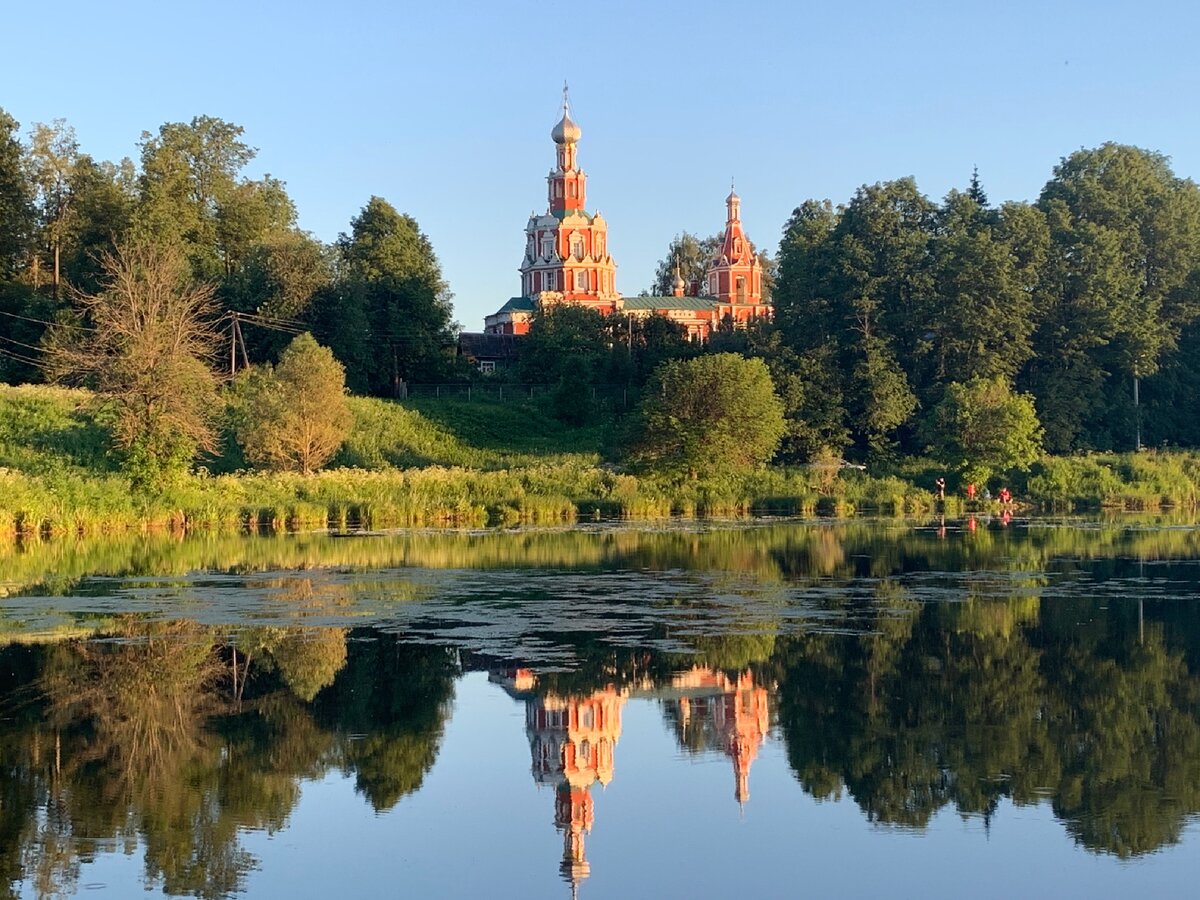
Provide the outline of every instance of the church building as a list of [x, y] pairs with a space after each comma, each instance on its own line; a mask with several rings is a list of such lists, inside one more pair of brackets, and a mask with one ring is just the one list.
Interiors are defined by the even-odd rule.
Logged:
[[605, 314], [637, 317], [664, 316], [684, 327], [692, 340], [704, 340], [725, 321], [736, 325], [771, 316], [771, 304], [762, 299], [762, 267], [740, 220], [740, 198], [733, 190], [726, 199], [725, 231], [701, 284], [687, 286], [677, 272], [672, 297], [623, 297], [615, 287], [616, 264], [609, 253], [608, 223], [599, 212], [589, 213], [586, 207], [586, 173], [578, 167], [577, 151], [582, 131], [572, 119], [564, 87], [563, 116], [550, 133], [556, 148], [556, 164], [547, 177], [547, 212], [531, 215], [526, 226], [525, 255], [520, 266], [521, 293], [485, 319], [485, 332], [495, 335], [526, 334], [535, 310], [561, 303], [585, 306]]

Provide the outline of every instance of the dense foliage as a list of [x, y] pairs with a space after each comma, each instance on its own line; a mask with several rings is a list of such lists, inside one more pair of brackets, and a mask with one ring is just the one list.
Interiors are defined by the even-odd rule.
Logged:
[[701, 472], [743, 472], [768, 461], [773, 455], [785, 430], [782, 404], [776, 396], [769, 372], [763, 361], [722, 352], [684, 361], [666, 361], [656, 370], [641, 405], [638, 456], [652, 469], [695, 477]]
[[321, 346], [307, 333], [294, 339], [282, 353], [277, 366], [264, 365], [250, 370], [235, 402], [237, 438], [248, 461], [273, 471], [295, 471], [308, 475], [323, 465], [340, 449], [350, 429], [352, 417], [346, 398], [344, 369], [327, 348]]
[[373, 196], [335, 246], [327, 246], [296, 227], [296, 210], [283, 181], [270, 176], [254, 179], [243, 174], [258, 152], [245, 141], [243, 127], [212, 116], [197, 116], [189, 122], [170, 122], [142, 135], [137, 161], [102, 162], [82, 151], [72, 128], [61, 120], [33, 126], [23, 141], [19, 125], [0, 109], [0, 380], [16, 383], [46, 378], [41, 344], [48, 324], [74, 308], [72, 291], [97, 294], [104, 278], [99, 261], [119, 248], [137, 244], [182, 255], [191, 279], [211, 287], [230, 365], [275, 359], [293, 335], [310, 330], [335, 351], [355, 391], [391, 395], [400, 379], [439, 380], [447, 375], [454, 341], [449, 294], [432, 248], [415, 221]]
[[[1194, 334], [1200, 314], [1200, 191], [1192, 181], [1175, 177], [1163, 156], [1123, 145], [1107, 144], [1071, 154], [1058, 165], [1036, 204], [1007, 203], [992, 208], [976, 178], [967, 192], [951, 191], [941, 205], [930, 202], [909, 178], [862, 187], [844, 207], [810, 201], [798, 207], [785, 227], [780, 253], [775, 317], [786, 344], [806, 360], [805, 377], [831, 388], [807, 394], [790, 415], [799, 420], [828, 422], [829, 441], [877, 455], [896, 446], [911, 452], [920, 449], [922, 426], [953, 384], [1004, 377], [1032, 399], [1050, 451], [1133, 448], [1142, 433], [1159, 444], [1193, 443], [1196, 437], [1184, 422], [1196, 415], [1197, 394], [1178, 390], [1173, 411], [1157, 397], [1194, 379]], [[1141, 382], [1156, 406], [1135, 407], [1135, 383]]]

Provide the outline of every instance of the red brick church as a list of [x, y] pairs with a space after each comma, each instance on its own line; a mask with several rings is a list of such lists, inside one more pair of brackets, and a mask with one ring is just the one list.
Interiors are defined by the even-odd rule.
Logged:
[[709, 263], [703, 283], [688, 286], [677, 273], [673, 296], [623, 297], [615, 287], [616, 265], [608, 249], [608, 224], [601, 214], [586, 211], [586, 173], [578, 167], [577, 151], [582, 129], [571, 119], [564, 88], [563, 116], [550, 133], [556, 147], [556, 164], [547, 177], [548, 205], [545, 214], [531, 216], [527, 224], [525, 252], [520, 269], [522, 292], [485, 319], [485, 331], [492, 335], [521, 335], [528, 331], [532, 315], [538, 308], [563, 303], [587, 306], [603, 313], [646, 317], [660, 314], [682, 325], [693, 340], [705, 340], [726, 318], [736, 324], [771, 315], [771, 304], [762, 300], [762, 267], [740, 221], [740, 198], [733, 190], [726, 199], [726, 223], [722, 242]]

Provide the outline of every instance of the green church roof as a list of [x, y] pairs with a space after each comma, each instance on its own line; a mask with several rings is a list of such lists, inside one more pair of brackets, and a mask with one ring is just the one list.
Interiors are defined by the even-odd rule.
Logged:
[[509, 299], [496, 313], [511, 312], [535, 312], [535, 306], [533, 298], [521, 296]]
[[701, 312], [710, 312], [716, 309], [715, 299], [708, 297], [640, 296], [623, 298], [625, 310], [634, 311], [681, 310]]

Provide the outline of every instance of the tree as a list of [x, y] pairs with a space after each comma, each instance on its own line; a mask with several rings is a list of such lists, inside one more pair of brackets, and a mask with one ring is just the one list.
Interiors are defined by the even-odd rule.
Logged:
[[103, 274], [99, 260], [106, 254], [111, 254], [126, 240], [133, 225], [134, 208], [136, 203], [136, 179], [132, 161], [126, 158], [119, 164], [97, 162], [84, 153], [77, 158], [71, 172], [70, 193], [70, 213], [63, 242], [62, 279], [78, 290], [94, 293], [100, 289]]
[[943, 400], [932, 410], [926, 434], [932, 452], [964, 473], [969, 480], [984, 482], [994, 473], [1016, 469], [1024, 472], [1042, 454], [1042, 432], [1031, 395], [1014, 393], [1007, 378], [997, 376], [990, 378], [976, 378], [965, 384], [953, 383], [948, 386]]
[[686, 231], [674, 237], [669, 246], [667, 256], [658, 263], [650, 294], [657, 296], [669, 296], [673, 294], [676, 273], [684, 280], [685, 292], [690, 291], [692, 284], [704, 285], [709, 265], [721, 239], [719, 234], [702, 239]]
[[591, 308], [570, 304], [560, 304], [538, 308], [532, 317], [529, 330], [522, 349], [520, 364], [521, 379], [530, 383], [551, 384], [558, 382], [566, 375], [578, 375], [585, 384], [592, 383], [607, 352], [608, 326], [604, 315]]
[[1200, 189], [1193, 182], [1175, 177], [1165, 156], [1133, 147], [1108, 142], [1095, 150], [1080, 150], [1063, 159], [1037, 201], [1049, 224], [1052, 241], [1039, 329], [1034, 339], [1035, 355], [1024, 380], [1034, 391], [1044, 415], [1051, 450], [1134, 443], [1137, 410], [1133, 409], [1134, 384], [1156, 372], [1165, 354], [1176, 345], [1182, 328], [1200, 316], [1200, 283], [1194, 277], [1200, 252]]
[[52, 282], [56, 299], [60, 291], [62, 250], [72, 204], [72, 183], [79, 158], [78, 143], [74, 129], [61, 118], [49, 125], [37, 123], [30, 135], [29, 161], [33, 184], [36, 188], [40, 222], [52, 259]]
[[305, 333], [296, 337], [283, 352], [276, 367], [266, 366], [252, 371], [244, 388], [236, 425], [237, 438], [248, 460], [254, 464], [281, 471], [298, 471], [306, 475], [321, 467], [340, 447], [350, 429], [352, 418], [346, 399], [344, 368], [327, 348], [320, 346], [310, 334]]
[[689, 360], [667, 361], [655, 371], [640, 408], [641, 434], [637, 449], [638, 457], [650, 467], [668, 473], [696, 476], [700, 473], [713, 474], [747, 470], [770, 460], [786, 430], [782, 403], [776, 395], [768, 369], [762, 360], [745, 358], [733, 353], [720, 353]]
[[1004, 376], [1012, 379], [1032, 354], [1034, 289], [1050, 238], [1043, 218], [1035, 208], [1010, 203], [997, 212], [986, 210], [968, 193], [950, 192], [939, 212], [937, 232], [930, 245], [934, 270], [934, 307], [929, 329], [933, 336], [932, 365], [925, 396], [936, 396], [947, 381], [965, 382], [974, 377]]
[[[317, 298], [333, 286], [334, 270], [333, 250], [308, 234], [294, 228], [269, 234], [250, 249], [237, 271], [223, 281], [220, 292], [225, 305], [231, 309], [275, 320], [283, 319], [301, 322], [312, 320]], [[288, 339], [287, 332], [261, 326], [246, 335], [250, 358], [257, 360], [276, 358]], [[292, 322], [263, 323], [286, 327]]]
[[181, 253], [147, 244], [129, 244], [103, 257], [104, 285], [97, 294], [75, 293], [75, 321], [53, 327], [48, 334], [48, 360], [51, 373], [57, 378], [87, 385], [116, 410], [113, 438], [135, 483], [147, 487], [184, 469], [199, 450], [215, 450], [214, 421], [218, 404], [212, 356], [221, 339], [212, 320], [214, 309], [212, 286], [193, 282]]
[[242, 141], [243, 128], [215, 117], [197, 116], [188, 123], [166, 123], [160, 127], [157, 134], [143, 133], [138, 224], [143, 239], [153, 238], [164, 243], [182, 243], [185, 247], [198, 277], [214, 279], [229, 271], [229, 261], [222, 258], [218, 235], [219, 213], [237, 189], [239, 172], [256, 156], [256, 150]]
[[803, 461], [827, 448], [839, 455], [850, 442], [846, 401], [847, 384], [840, 365], [841, 350], [848, 338], [843, 317], [835, 302], [832, 285], [836, 264], [833, 236], [841, 213], [828, 201], [808, 200], [794, 210], [785, 227], [778, 254], [777, 283], [774, 291], [775, 325], [782, 346], [768, 356], [774, 381], [787, 406], [790, 425], [784, 451]]
[[255, 246], [272, 236], [284, 232], [294, 224], [296, 217], [295, 208], [282, 182], [268, 175], [258, 181], [243, 181], [228, 191], [216, 212], [216, 237], [218, 250], [223, 262], [226, 276], [238, 270]]
[[892, 434], [914, 414], [919, 403], [910, 388], [907, 376], [897, 363], [889, 345], [882, 338], [872, 336], [864, 338], [861, 347], [861, 356], [851, 375], [850, 419], [852, 426], [866, 450], [876, 456], [886, 456], [893, 452], [895, 443]]
[[19, 126], [16, 120], [0, 108], [0, 282], [12, 279], [26, 258], [34, 225], [31, 189], [22, 164], [22, 150], [17, 134]]
[[413, 218], [398, 212], [383, 199], [373, 196], [361, 213], [351, 221], [351, 233], [338, 238], [342, 272], [335, 289], [324, 296], [315, 324], [318, 332], [346, 366], [348, 382], [354, 390], [394, 397], [402, 381], [437, 378], [450, 363], [446, 348], [454, 346], [451, 297], [432, 246]]
[[899, 429], [907, 424], [918, 403], [913, 389], [931, 345], [927, 321], [933, 292], [929, 247], [934, 225], [934, 208], [909, 178], [860, 188], [846, 207], [835, 211], [829, 203], [807, 202], [796, 210], [786, 226], [779, 254], [779, 282], [776, 293], [780, 327], [792, 348], [805, 359], [806, 380], [818, 388], [809, 393], [812, 419], [819, 419], [835, 443], [843, 419], [860, 449], [875, 453], [890, 452]]

